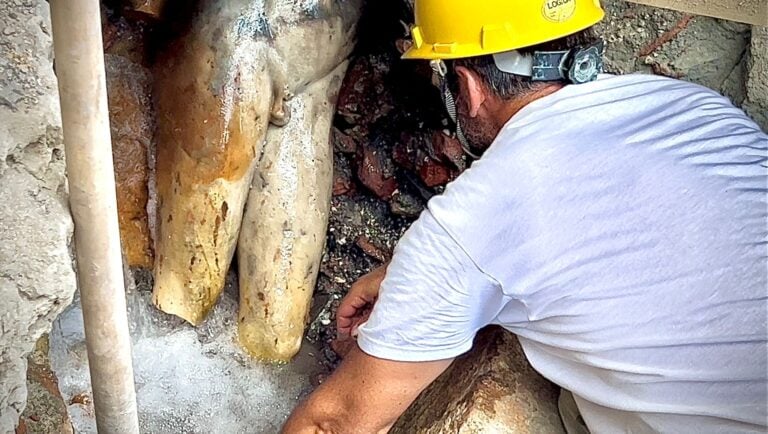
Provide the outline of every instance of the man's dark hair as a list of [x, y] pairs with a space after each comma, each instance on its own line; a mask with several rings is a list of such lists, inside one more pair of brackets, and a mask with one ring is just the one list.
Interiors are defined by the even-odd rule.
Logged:
[[[521, 76], [501, 71], [497, 68], [492, 55], [479, 56], [447, 61], [449, 74], [447, 78], [449, 87], [454, 94], [458, 91], [458, 83], [454, 68], [461, 66], [471, 70], [478, 74], [488, 87], [492, 91], [502, 98], [507, 99], [518, 96], [534, 90], [545, 83], [554, 83], [550, 82], [533, 82], [530, 77]], [[565, 37], [533, 46], [517, 49], [519, 53], [525, 55], [532, 54], [536, 51], [557, 51], [564, 50], [578, 46], [584, 46], [596, 42], [598, 38], [592, 27]], [[565, 84], [566, 80], [556, 81]]]

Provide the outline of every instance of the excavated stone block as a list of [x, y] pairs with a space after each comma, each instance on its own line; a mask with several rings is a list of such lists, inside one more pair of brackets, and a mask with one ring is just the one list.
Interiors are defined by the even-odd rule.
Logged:
[[48, 2], [42, 0], [7, 0], [0, 3], [0, 22], [4, 23], [0, 37], [0, 161], [0, 224], [0, 433], [12, 432], [27, 400], [26, 375], [26, 358], [41, 335], [50, 330], [52, 321], [71, 301], [76, 285], [70, 246], [73, 226], [65, 195], [66, 188], [58, 92], [52, 62], [53, 56]]
[[552, 434], [564, 432], [557, 405], [559, 389], [538, 374], [528, 363], [516, 337], [512, 334], [496, 327], [490, 327], [479, 333], [472, 351], [456, 360], [447, 371], [425, 390], [393, 427], [391, 433], [395, 434], [520, 433]]

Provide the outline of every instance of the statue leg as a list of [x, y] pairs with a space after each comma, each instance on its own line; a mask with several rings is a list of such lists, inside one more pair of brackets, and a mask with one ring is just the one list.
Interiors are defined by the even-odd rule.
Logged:
[[336, 97], [346, 66], [345, 62], [327, 76], [313, 83], [289, 102], [290, 122], [283, 128], [269, 127], [264, 155], [254, 178], [252, 188], [248, 198], [238, 248], [239, 282], [240, 286], [239, 341], [247, 352], [259, 359], [273, 361], [288, 361], [297, 353], [300, 347], [318, 271], [325, 239], [330, 205], [333, 160], [329, 138]]
[[157, 190], [156, 253], [153, 301], [160, 310], [180, 317], [195, 325], [202, 321], [215, 303], [222, 290], [238, 239], [243, 210], [252, 177], [266, 134], [273, 92], [268, 68], [258, 67], [258, 62], [266, 63], [267, 47], [249, 39], [249, 63], [234, 63], [231, 50], [216, 47], [238, 46], [222, 44], [202, 31], [193, 31], [160, 61], [155, 89], [158, 105], [158, 130], [156, 170]]

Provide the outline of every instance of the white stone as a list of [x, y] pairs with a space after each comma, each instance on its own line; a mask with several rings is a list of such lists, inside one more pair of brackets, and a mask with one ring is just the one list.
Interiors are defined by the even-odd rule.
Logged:
[[27, 0], [16, 2], [0, 1], [0, 21], [5, 26], [0, 41], [0, 433], [12, 432], [26, 401], [26, 358], [41, 335], [50, 330], [52, 321], [71, 301], [76, 285], [70, 248], [73, 227], [65, 196], [66, 189], [58, 96], [52, 61], [52, 45], [48, 4], [43, 0]]

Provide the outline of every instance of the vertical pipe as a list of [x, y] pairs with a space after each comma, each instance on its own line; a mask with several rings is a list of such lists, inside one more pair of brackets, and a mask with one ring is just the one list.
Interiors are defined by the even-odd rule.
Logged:
[[56, 71], [59, 89], [70, 196], [70, 205], [75, 224], [75, 242], [80, 290], [91, 379], [98, 431], [102, 434], [139, 434], [124, 286], [108, 113], [99, 0], [50, 0]]

